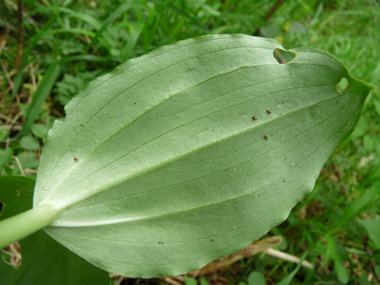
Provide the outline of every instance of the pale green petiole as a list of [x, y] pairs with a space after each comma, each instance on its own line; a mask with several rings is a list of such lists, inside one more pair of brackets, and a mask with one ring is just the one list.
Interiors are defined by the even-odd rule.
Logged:
[[4, 220], [0, 222], [0, 249], [12, 243], [30, 235], [47, 226], [53, 222], [57, 216], [58, 212], [52, 205], [42, 205], [12, 217]]

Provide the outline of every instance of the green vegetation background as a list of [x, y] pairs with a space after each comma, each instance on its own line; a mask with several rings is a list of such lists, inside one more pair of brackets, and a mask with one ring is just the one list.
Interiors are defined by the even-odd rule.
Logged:
[[[96, 77], [109, 71], [124, 61], [141, 55], [161, 46], [181, 40], [206, 34], [241, 33], [275, 38], [286, 48], [309, 46], [327, 51], [341, 60], [354, 76], [376, 86], [380, 86], [380, 2], [375, 0], [346, 0], [324, 1], [280, 0], [276, 1], [262, 0], [164, 0], [160, 1], [106, 0], [93, 1], [83, 0], [2, 0], [0, 7], [0, 175], [25, 175], [35, 178], [37, 171], [38, 161], [48, 129], [56, 118], [64, 117], [64, 105], [85, 85]], [[323, 169], [312, 194], [296, 206], [287, 221], [272, 230], [268, 235], [281, 235], [285, 240], [280, 250], [299, 257], [307, 251], [307, 259], [315, 265], [315, 270], [300, 269], [294, 276], [296, 265], [264, 254], [237, 263], [226, 270], [202, 279], [202, 284], [257, 284], [262, 275], [268, 284], [380, 284], [380, 162], [380, 94], [379, 89], [372, 91], [365, 104], [361, 118], [354, 132], [333, 154]], [[123, 284], [158, 284], [156, 280], [139, 280], [125, 279]], [[187, 279], [186, 284], [195, 284], [195, 280]], [[9, 255], [3, 254], [4, 259], [10, 259]]]

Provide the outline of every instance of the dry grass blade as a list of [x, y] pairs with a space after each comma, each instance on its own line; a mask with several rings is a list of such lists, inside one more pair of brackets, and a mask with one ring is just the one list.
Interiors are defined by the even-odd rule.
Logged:
[[[297, 257], [286, 253], [284, 252], [279, 251], [272, 248], [269, 248], [264, 251], [264, 253], [276, 257], [280, 259], [292, 262], [297, 264], [298, 263], [300, 262], [300, 258]], [[311, 263], [305, 260], [303, 261], [302, 262], [302, 266], [307, 267], [305, 268], [313, 269], [314, 267]]]
[[220, 258], [212, 262], [200, 269], [188, 273], [186, 274], [192, 277], [200, 276], [215, 272], [218, 270], [225, 268], [239, 260], [244, 258], [248, 258], [265, 251], [270, 248], [279, 246], [282, 242], [282, 236], [271, 236], [273, 237], [266, 238], [255, 242], [251, 244], [247, 247], [241, 250], [226, 257]]

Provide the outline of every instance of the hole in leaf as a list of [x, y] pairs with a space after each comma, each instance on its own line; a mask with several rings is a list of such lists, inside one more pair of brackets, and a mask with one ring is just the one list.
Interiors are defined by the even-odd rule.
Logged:
[[286, 64], [293, 60], [296, 56], [296, 54], [290, 51], [286, 51], [278, 48], [276, 48], [273, 53], [273, 56], [279, 64]]
[[339, 82], [335, 85], [337, 92], [339, 92], [340, 93], [345, 91], [349, 86], [349, 82], [347, 78], [346, 77], [342, 77]]

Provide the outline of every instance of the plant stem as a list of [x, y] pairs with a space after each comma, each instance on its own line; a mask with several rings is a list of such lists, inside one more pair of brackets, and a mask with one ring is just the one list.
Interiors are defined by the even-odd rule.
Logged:
[[0, 222], [0, 248], [3, 248], [8, 245], [23, 238], [36, 232], [46, 226], [52, 223], [55, 219], [58, 213], [52, 205], [42, 205], [12, 217]]

